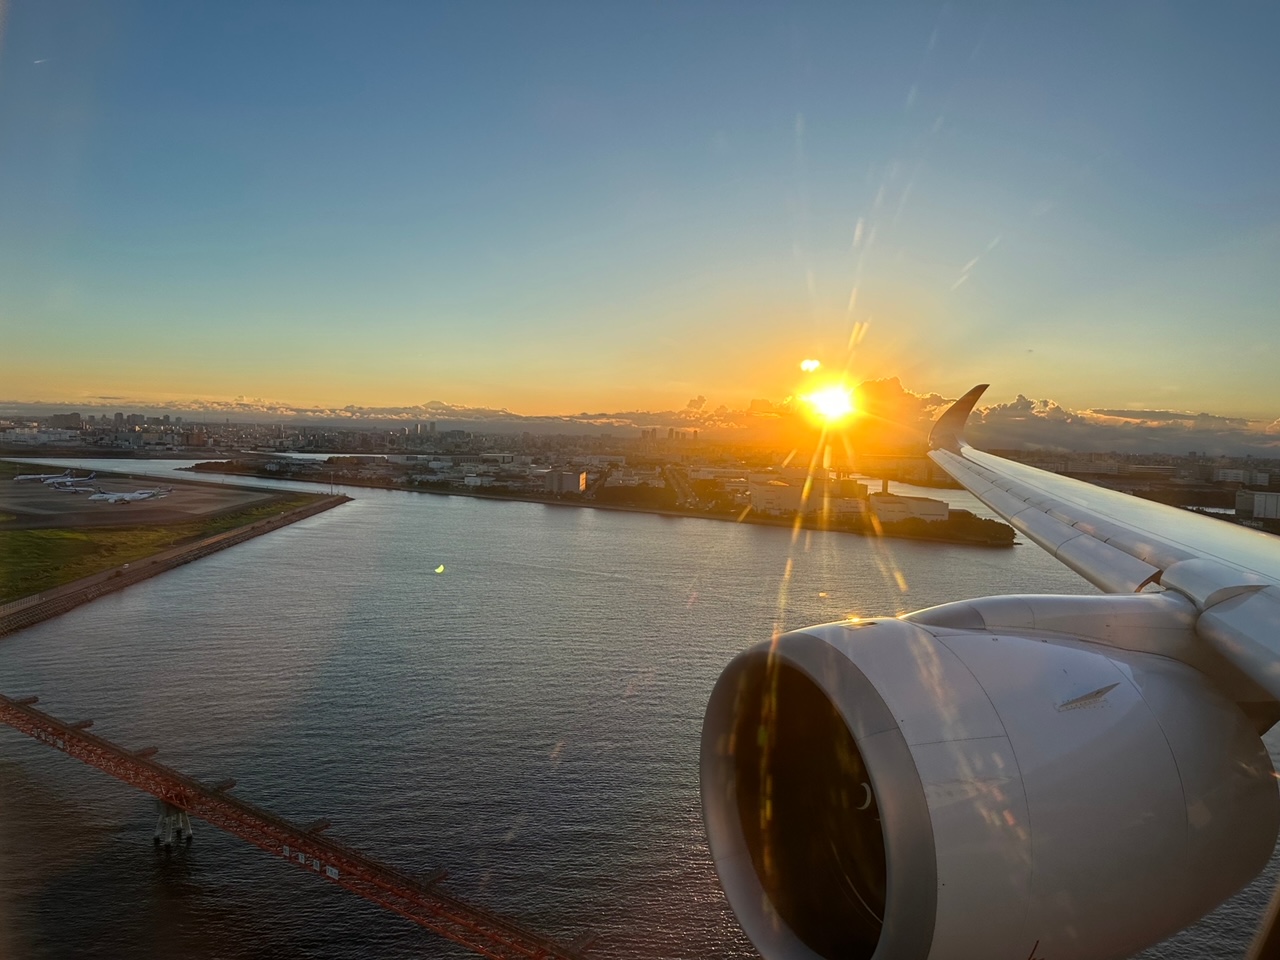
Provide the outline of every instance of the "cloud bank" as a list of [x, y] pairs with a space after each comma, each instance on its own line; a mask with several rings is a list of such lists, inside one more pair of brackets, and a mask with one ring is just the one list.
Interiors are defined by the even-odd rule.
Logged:
[[[792, 398], [780, 401], [756, 398], [744, 410], [711, 405], [700, 394], [678, 410], [583, 411], [566, 415], [525, 415], [503, 408], [464, 405], [432, 400], [418, 405], [310, 407], [263, 399], [144, 401], [115, 396], [90, 397], [66, 403], [0, 402], [0, 416], [33, 418], [71, 410], [102, 415], [118, 411], [176, 415], [195, 421], [281, 422], [295, 425], [388, 428], [435, 420], [440, 428], [499, 433], [577, 434], [611, 432], [625, 435], [646, 428], [697, 430], [704, 438], [774, 442], [808, 428]], [[1280, 456], [1280, 420], [1254, 420], [1175, 410], [1069, 409], [1051, 399], [1033, 399], [1019, 394], [1014, 400], [976, 407], [966, 431], [970, 441], [980, 448], [1182, 454]], [[918, 393], [904, 387], [897, 378], [864, 381], [857, 389], [858, 416], [843, 432], [843, 440], [855, 451], [910, 454], [924, 452], [931, 423], [955, 399], [935, 393]]]

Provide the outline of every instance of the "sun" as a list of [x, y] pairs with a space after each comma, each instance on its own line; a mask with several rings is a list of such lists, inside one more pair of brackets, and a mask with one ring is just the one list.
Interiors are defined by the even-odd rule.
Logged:
[[856, 412], [852, 389], [842, 384], [834, 384], [800, 396], [815, 418], [829, 426], [835, 425], [846, 419]]

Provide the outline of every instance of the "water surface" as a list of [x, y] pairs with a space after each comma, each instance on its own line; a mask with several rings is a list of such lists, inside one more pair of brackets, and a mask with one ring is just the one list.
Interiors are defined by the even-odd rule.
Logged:
[[[126, 746], [158, 745], [168, 764], [207, 781], [236, 777], [243, 797], [299, 821], [328, 816], [335, 836], [407, 870], [447, 867], [454, 890], [566, 940], [592, 929], [598, 957], [752, 958], [714, 878], [701, 826], [697, 789], [698, 736], [706, 698], [720, 670], [736, 652], [773, 631], [860, 614], [891, 614], [963, 597], [1012, 592], [1094, 592], [1034, 546], [997, 550], [808, 532], [629, 513], [352, 488], [347, 505], [183, 567], [0, 641], [0, 692], [39, 695], [48, 711], [67, 719], [96, 717], [96, 731]], [[41, 958], [297, 957], [330, 958], [457, 956], [459, 949], [202, 824], [191, 850], [168, 860], [152, 851], [153, 806], [148, 797], [7, 730], [0, 730], [0, 956]], [[1240, 957], [1270, 888], [1264, 879], [1189, 932], [1145, 955], [1154, 958]], [[172, 462], [74, 461], [90, 468], [170, 471]]]

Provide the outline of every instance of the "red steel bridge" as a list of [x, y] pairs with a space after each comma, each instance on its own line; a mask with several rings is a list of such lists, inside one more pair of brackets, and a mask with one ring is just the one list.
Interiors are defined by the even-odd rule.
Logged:
[[93, 720], [65, 723], [35, 708], [36, 696], [16, 700], [0, 695], [0, 721], [44, 744], [72, 756], [156, 797], [162, 806], [156, 837], [168, 845], [176, 828], [178, 840], [190, 842], [190, 814], [300, 868], [339, 885], [481, 955], [496, 960], [583, 960], [588, 936], [566, 946], [537, 935], [511, 921], [450, 894], [439, 886], [444, 870], [421, 878], [404, 873], [320, 834], [330, 825], [326, 819], [300, 826], [229, 794], [234, 779], [209, 786], [155, 761], [154, 746], [132, 752], [87, 731]]

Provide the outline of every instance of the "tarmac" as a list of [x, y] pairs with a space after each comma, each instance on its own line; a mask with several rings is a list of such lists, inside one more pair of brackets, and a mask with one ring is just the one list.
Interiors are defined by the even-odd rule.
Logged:
[[[322, 497], [288, 511], [187, 544], [160, 552], [0, 606], [0, 637], [51, 618], [108, 593], [114, 592], [174, 568], [348, 502], [350, 498], [339, 495]], [[151, 501], [141, 501], [127, 506], [141, 506]], [[108, 510], [114, 505], [99, 502]], [[260, 494], [264, 500], [272, 494]]]
[[[0, 522], [0, 530], [51, 528], [124, 527], [173, 524], [214, 517], [265, 502], [280, 494], [235, 487], [166, 479], [159, 483], [154, 477], [136, 478], [114, 474], [100, 475], [93, 480], [76, 482], [74, 486], [110, 493], [129, 493], [141, 490], [172, 490], [162, 496], [143, 500], [114, 503], [90, 500], [91, 492], [69, 492], [38, 481], [0, 480], [0, 514], [12, 515], [13, 519]], [[51, 468], [32, 469], [32, 473], [55, 473]], [[84, 471], [73, 471], [80, 478], [88, 474]]]

